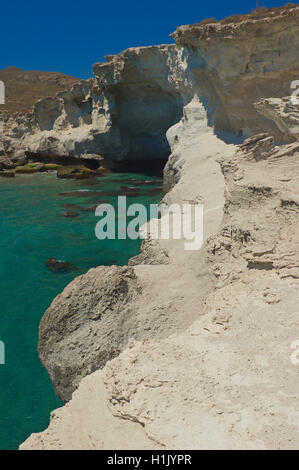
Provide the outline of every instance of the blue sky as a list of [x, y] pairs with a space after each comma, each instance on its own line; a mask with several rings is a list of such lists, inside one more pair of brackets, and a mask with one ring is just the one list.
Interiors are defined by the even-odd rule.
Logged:
[[[58, 71], [82, 78], [89, 78], [92, 74], [92, 63], [104, 61], [104, 55], [116, 53], [129, 47], [150, 45], [173, 42], [169, 35], [179, 25], [199, 22], [208, 17], [219, 19], [232, 14], [248, 13], [256, 7], [256, 0], [231, 1], [219, 0], [208, 1], [192, 0], [155, 0], [147, 1], [91, 0], [78, 2], [65, 0], [46, 2], [42, 0], [15, 1], [1, 2], [1, 19], [0, 36], [1, 42], [0, 67], [15, 66], [28, 70]], [[288, 1], [259, 0], [259, 4], [267, 7], [284, 5]]]

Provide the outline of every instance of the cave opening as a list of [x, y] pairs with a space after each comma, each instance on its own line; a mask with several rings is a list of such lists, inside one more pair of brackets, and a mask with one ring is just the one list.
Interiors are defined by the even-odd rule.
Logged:
[[166, 164], [171, 151], [169, 143], [166, 137], [166, 133], [170, 127], [179, 122], [183, 114], [183, 98], [179, 92], [171, 91], [167, 91], [156, 85], [143, 83], [142, 85], [120, 85], [114, 90], [115, 102], [115, 111], [112, 115], [113, 126], [119, 129], [121, 144], [126, 150], [124, 161], [117, 163], [120, 170], [134, 171], [152, 174], [157, 174], [161, 175]]

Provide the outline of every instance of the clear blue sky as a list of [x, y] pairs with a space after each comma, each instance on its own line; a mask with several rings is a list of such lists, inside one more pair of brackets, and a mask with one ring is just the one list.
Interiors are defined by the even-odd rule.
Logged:
[[[256, 0], [235, 0], [231, 1], [219, 0], [202, 1], [198, 0], [153, 0], [149, 1], [91, 0], [80, 1], [60, 0], [47, 1], [43, 0], [10, 0], [1, 3], [1, 19], [0, 34], [1, 44], [0, 67], [15, 66], [28, 70], [58, 71], [82, 78], [89, 78], [92, 74], [92, 63], [103, 61], [104, 55], [116, 53], [129, 47], [150, 45], [173, 42], [169, 35], [179, 25], [199, 22], [208, 17], [219, 19], [232, 14], [248, 13], [256, 7]], [[288, 1], [259, 0], [259, 4], [268, 7], [284, 5]]]

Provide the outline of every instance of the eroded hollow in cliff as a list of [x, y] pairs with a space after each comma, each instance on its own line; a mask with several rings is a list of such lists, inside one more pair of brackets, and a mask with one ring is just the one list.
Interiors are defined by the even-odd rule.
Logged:
[[158, 168], [163, 168], [171, 151], [166, 136], [167, 130], [181, 119], [183, 111], [183, 101], [180, 93], [166, 91], [158, 87], [151, 84], [146, 84], [138, 87], [132, 85], [130, 86], [119, 85], [115, 91], [115, 112], [113, 116], [113, 125], [117, 126], [119, 130], [123, 146], [127, 148], [126, 162], [128, 166], [148, 166], [150, 167], [154, 165]]

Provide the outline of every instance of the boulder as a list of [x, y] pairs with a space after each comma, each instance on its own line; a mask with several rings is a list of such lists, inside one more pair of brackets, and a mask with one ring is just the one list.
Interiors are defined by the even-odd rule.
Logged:
[[20, 166], [15, 169], [16, 173], [21, 174], [29, 174], [46, 171], [45, 165], [42, 163], [37, 162], [35, 163], [29, 163], [23, 166]]
[[57, 177], [61, 179], [86, 179], [91, 177], [95, 177], [97, 174], [97, 172], [86, 167], [82, 165], [76, 165], [74, 166], [68, 165], [64, 166], [60, 166], [57, 170]]

